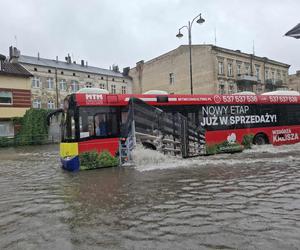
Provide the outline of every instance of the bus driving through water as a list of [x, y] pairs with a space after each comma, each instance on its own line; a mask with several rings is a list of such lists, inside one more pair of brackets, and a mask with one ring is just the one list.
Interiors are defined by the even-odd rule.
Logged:
[[291, 95], [287, 92], [280, 95], [238, 95], [191, 95], [163, 94], [159, 93], [130, 95], [126, 94], [111, 94], [91, 89], [87, 92], [78, 92], [67, 96], [64, 102], [62, 129], [62, 139], [60, 147], [60, 154], [62, 159], [77, 159], [80, 153], [92, 151], [109, 151], [112, 156], [118, 155], [121, 140], [123, 140], [122, 127], [128, 118], [129, 101], [133, 98], [141, 100], [149, 106], [158, 108], [166, 113], [171, 114], [179, 113], [197, 127], [205, 128], [205, 141], [206, 147], [210, 147], [223, 144], [229, 146], [233, 144], [242, 145], [246, 135], [255, 144], [265, 144], [269, 143], [275, 145], [290, 144], [299, 142], [300, 124], [300, 95]]

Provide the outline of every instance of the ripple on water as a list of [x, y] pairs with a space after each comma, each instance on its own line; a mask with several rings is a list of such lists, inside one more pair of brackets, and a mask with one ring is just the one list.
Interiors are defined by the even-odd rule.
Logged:
[[254, 249], [297, 249], [300, 244], [300, 169], [298, 165], [300, 144], [281, 147], [255, 147], [240, 154], [230, 155], [221, 155], [182, 160], [154, 155], [148, 155], [157, 160], [157, 166], [146, 161], [133, 168], [106, 169], [70, 174], [60, 170], [57, 155], [57, 148], [44, 147], [13, 150], [14, 155], [9, 155], [10, 150], [0, 151], [0, 228], [1, 237], [0, 249], [143, 249]]

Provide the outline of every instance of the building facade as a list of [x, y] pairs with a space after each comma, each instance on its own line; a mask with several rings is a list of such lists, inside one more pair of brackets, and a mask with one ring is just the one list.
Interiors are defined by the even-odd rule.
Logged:
[[300, 71], [299, 69], [296, 73], [296, 74], [289, 75], [289, 87], [293, 90], [300, 91]]
[[122, 94], [132, 93], [131, 79], [128, 76], [129, 68], [125, 68], [121, 74], [116, 66], [113, 70], [104, 69], [87, 65], [87, 63], [82, 60], [79, 64], [74, 61], [72, 61], [69, 55], [65, 58], [65, 61], [54, 60], [42, 58], [38, 55], [37, 57], [22, 55], [17, 48], [10, 47], [10, 61], [19, 63], [30, 72], [33, 76], [31, 79], [31, 99], [32, 107], [39, 108], [53, 109], [61, 106], [65, 97], [69, 94], [73, 93], [84, 87], [90, 88], [94, 87], [108, 90], [111, 94], [124, 93]]
[[[250, 91], [258, 93], [280, 89], [286, 89], [288, 81], [288, 70], [290, 65], [269, 59], [265, 57], [259, 57], [252, 54], [244, 53], [238, 50], [232, 50], [210, 45], [192, 45], [193, 90], [193, 94], [230, 94], [243, 91]], [[176, 94], [191, 94], [189, 63], [189, 49], [188, 45], [182, 45], [176, 49], [151, 60], [146, 62], [142, 61], [136, 63], [136, 67], [132, 68], [129, 74], [132, 78], [133, 89], [133, 93], [142, 93], [149, 90], [162, 90]]]
[[31, 106], [31, 81], [30, 79], [32, 76], [27, 70], [17, 63], [10, 63], [6, 61], [4, 56], [0, 55], [0, 120], [0, 137], [3, 136], [13, 137], [16, 131], [12, 119], [16, 117], [22, 117], [25, 113]]

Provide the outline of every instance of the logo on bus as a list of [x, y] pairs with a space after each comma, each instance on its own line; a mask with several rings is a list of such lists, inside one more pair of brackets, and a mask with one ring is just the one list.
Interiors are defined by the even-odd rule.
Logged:
[[274, 130], [272, 131], [273, 137], [273, 142], [282, 142], [293, 141], [297, 141], [299, 140], [299, 136], [298, 133], [295, 133], [290, 130], [292, 129], [283, 129], [279, 130]]
[[103, 98], [102, 94], [86, 94], [86, 100], [89, 101], [89, 100], [94, 101], [103, 100]]
[[215, 95], [214, 98], [215, 103], [220, 103], [221, 101], [221, 97], [217, 95]]
[[227, 138], [228, 143], [231, 144], [235, 143], [236, 141], [236, 134], [235, 133], [231, 133]]

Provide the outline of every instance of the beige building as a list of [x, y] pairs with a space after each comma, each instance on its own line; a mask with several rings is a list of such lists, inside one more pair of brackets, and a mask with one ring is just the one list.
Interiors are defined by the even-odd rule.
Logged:
[[[230, 94], [242, 91], [252, 91], [258, 93], [278, 89], [287, 88], [287, 84], [288, 70], [290, 65], [269, 59], [265, 57], [259, 57], [252, 54], [244, 53], [238, 50], [232, 50], [210, 45], [192, 45], [193, 90], [194, 94]], [[191, 94], [190, 84], [189, 57], [189, 48], [187, 44], [180, 47], [146, 62], [140, 61], [136, 63], [136, 67], [131, 69], [129, 74], [132, 78], [133, 89], [133, 93], [142, 93], [149, 90], [164, 90], [170, 93], [183, 94]]]
[[31, 82], [30, 78], [32, 75], [18, 63], [10, 63], [5, 60], [5, 56], [0, 55], [0, 136], [14, 136], [15, 132], [15, 128], [13, 123], [12, 118], [17, 117], [22, 117], [25, 113], [31, 106], [31, 95], [30, 90], [31, 86]]
[[31, 88], [32, 98], [31, 96], [32, 107], [37, 108], [44, 108], [53, 109], [61, 106], [65, 97], [69, 94], [75, 92], [84, 87], [94, 87], [103, 89], [107, 89], [111, 93], [124, 93], [122, 94], [132, 93], [131, 79], [128, 76], [129, 68], [125, 68], [122, 73], [119, 71], [117, 66], [113, 67], [113, 70], [104, 69], [96, 67], [90, 66], [82, 60], [79, 64], [71, 59], [69, 55], [65, 58], [65, 61], [61, 61], [57, 58], [54, 60], [42, 58], [38, 55], [37, 57], [22, 55], [17, 48], [10, 47], [10, 61], [19, 63], [29, 71], [33, 76], [31, 79]]
[[300, 91], [300, 70], [299, 70], [295, 73], [297, 74], [289, 75], [289, 84], [288, 84], [290, 89], [297, 90], [295, 91]]

